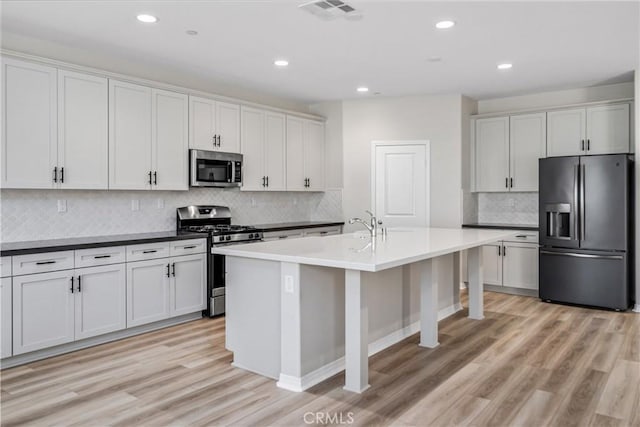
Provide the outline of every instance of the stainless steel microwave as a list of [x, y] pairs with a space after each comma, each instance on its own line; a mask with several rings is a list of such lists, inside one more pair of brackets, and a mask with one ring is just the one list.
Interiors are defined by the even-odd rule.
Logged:
[[242, 154], [190, 149], [190, 186], [195, 187], [239, 187], [242, 183]]

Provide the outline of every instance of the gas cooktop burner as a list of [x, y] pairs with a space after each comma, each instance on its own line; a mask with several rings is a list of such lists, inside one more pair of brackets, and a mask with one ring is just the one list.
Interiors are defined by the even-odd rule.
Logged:
[[217, 225], [189, 226], [182, 229], [191, 232], [206, 233], [210, 233], [215, 235], [228, 234], [240, 233], [250, 231], [254, 231], [255, 227], [251, 226], [235, 225], [219, 224], [215, 224]]

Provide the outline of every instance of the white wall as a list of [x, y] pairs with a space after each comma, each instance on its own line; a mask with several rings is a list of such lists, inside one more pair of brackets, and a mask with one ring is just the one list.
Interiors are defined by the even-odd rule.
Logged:
[[617, 84], [580, 88], [567, 90], [544, 92], [519, 96], [491, 99], [478, 101], [478, 114], [513, 111], [527, 109], [533, 109], [582, 103], [634, 97], [634, 82], [626, 82]]
[[[429, 140], [431, 160], [431, 210], [430, 214], [432, 226], [443, 227], [457, 227], [462, 223], [461, 184], [462, 125], [461, 104], [462, 100], [460, 95], [438, 95], [389, 98], [369, 98], [361, 100], [344, 101], [343, 106], [343, 152], [344, 172], [343, 207], [345, 218], [362, 216], [365, 209], [371, 209], [370, 184], [370, 169], [371, 142], [375, 140]], [[347, 231], [356, 229], [347, 227]]]

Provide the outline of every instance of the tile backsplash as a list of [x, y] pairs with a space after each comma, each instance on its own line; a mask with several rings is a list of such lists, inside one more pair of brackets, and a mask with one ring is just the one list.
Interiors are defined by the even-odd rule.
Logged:
[[[279, 192], [242, 192], [237, 189], [200, 188], [182, 192], [174, 191], [87, 191], [65, 190], [0, 190], [0, 241], [6, 242], [40, 240], [60, 238], [122, 234], [174, 230], [176, 225], [176, 208], [193, 204], [216, 204], [230, 206], [234, 224], [259, 224], [294, 221], [321, 220], [342, 220], [342, 190], [332, 190], [321, 193]], [[66, 212], [58, 212], [59, 200], [66, 204]], [[139, 209], [133, 210], [135, 204]]]
[[[476, 193], [477, 201], [477, 223], [499, 223], [529, 225], [538, 225], [538, 192], [515, 192], [513, 193]], [[469, 197], [470, 202], [473, 197]], [[469, 213], [469, 217], [473, 216]]]

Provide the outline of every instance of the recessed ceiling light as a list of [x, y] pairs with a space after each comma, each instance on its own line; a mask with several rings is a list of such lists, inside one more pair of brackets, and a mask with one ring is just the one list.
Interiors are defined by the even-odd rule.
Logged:
[[510, 63], [501, 63], [497, 65], [497, 68], [500, 70], [504, 70], [511, 69], [513, 65]]
[[428, 58], [429, 63], [430, 62], [441, 62], [442, 60], [442, 58], [438, 56], [432, 56]]
[[444, 20], [436, 23], [436, 28], [441, 29], [448, 29], [456, 25], [454, 21], [446, 20]]
[[186, 34], [193, 36], [194, 36], [198, 35], [198, 31], [194, 30], [188, 30], [187, 29]]
[[288, 60], [280, 59], [274, 61], [274, 65], [278, 66], [279, 67], [287, 67], [289, 64]]
[[141, 14], [137, 15], [137, 20], [144, 23], [156, 23], [158, 20], [155, 16], [147, 14]]
[[357, 88], [357, 92], [364, 93], [368, 92], [370, 88], [362, 86]]

